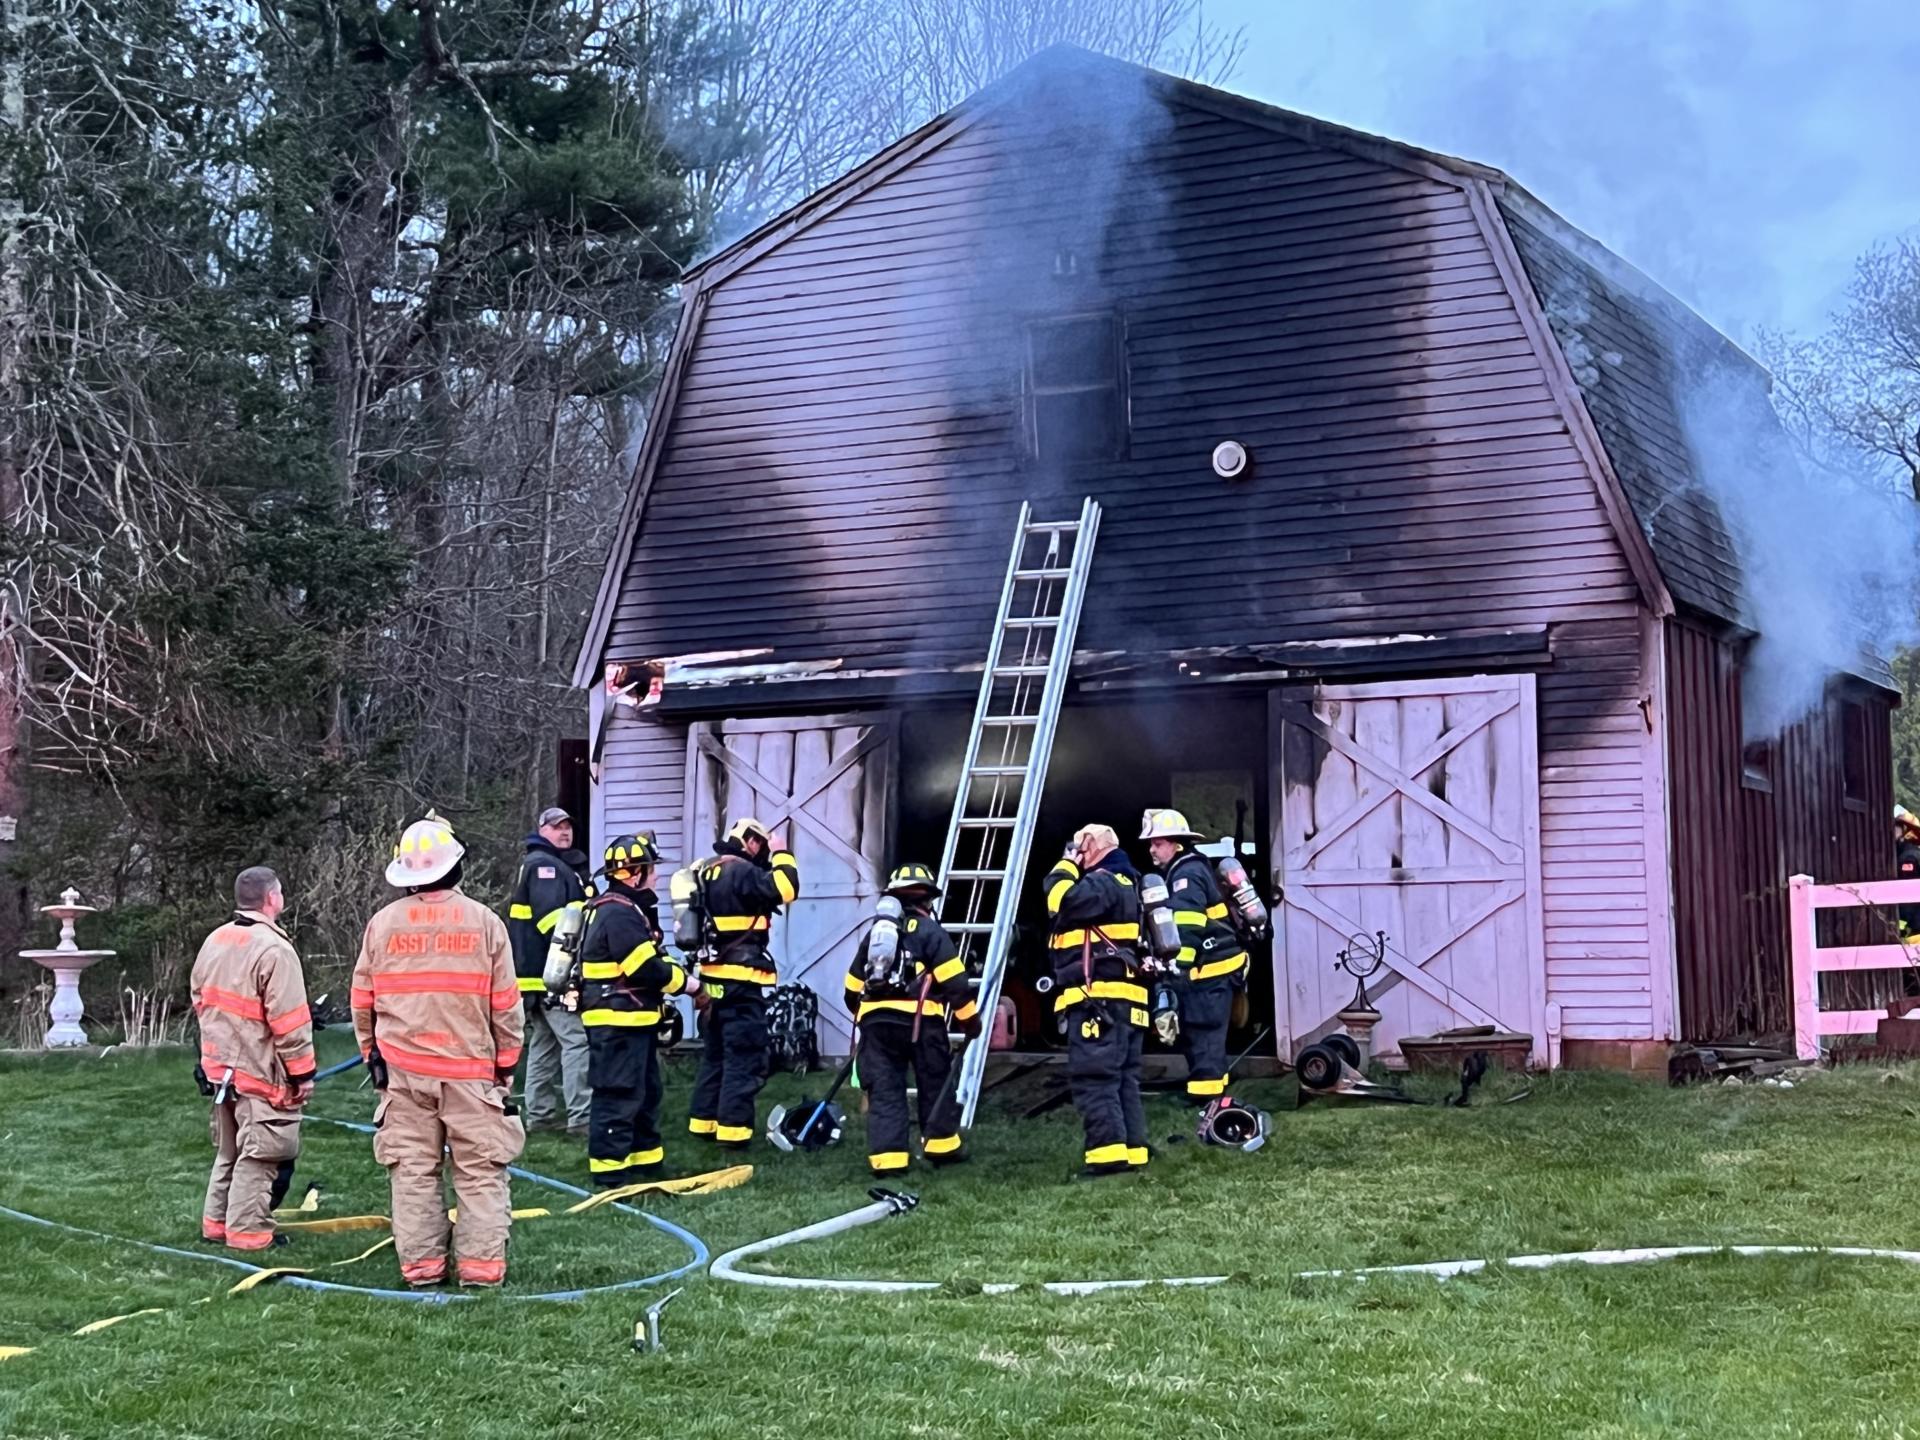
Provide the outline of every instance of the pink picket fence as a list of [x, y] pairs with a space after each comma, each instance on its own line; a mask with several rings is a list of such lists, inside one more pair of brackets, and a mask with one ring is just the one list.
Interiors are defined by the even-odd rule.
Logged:
[[1802, 1060], [1819, 1058], [1821, 1036], [1873, 1035], [1887, 1014], [1886, 1007], [1861, 1010], [1821, 1010], [1819, 976], [1831, 973], [1906, 969], [1916, 963], [1916, 950], [1898, 943], [1822, 946], [1817, 944], [1815, 919], [1817, 910], [1920, 904], [1920, 880], [1889, 880], [1817, 885], [1809, 876], [1795, 875], [1789, 879], [1792, 991], [1796, 1052]]

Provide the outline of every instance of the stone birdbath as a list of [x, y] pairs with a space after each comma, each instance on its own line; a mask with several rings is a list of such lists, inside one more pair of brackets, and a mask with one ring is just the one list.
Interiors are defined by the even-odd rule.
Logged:
[[48, 1049], [78, 1047], [90, 1043], [79, 1023], [84, 1012], [79, 987], [80, 973], [99, 960], [115, 955], [113, 950], [85, 950], [76, 946], [75, 921], [82, 915], [94, 913], [98, 908], [80, 904], [79, 892], [71, 886], [61, 894], [61, 903], [41, 907], [41, 911], [61, 921], [59, 942], [55, 949], [23, 950], [21, 956], [54, 972], [55, 992], [51, 1007], [52, 1024], [43, 1038]]

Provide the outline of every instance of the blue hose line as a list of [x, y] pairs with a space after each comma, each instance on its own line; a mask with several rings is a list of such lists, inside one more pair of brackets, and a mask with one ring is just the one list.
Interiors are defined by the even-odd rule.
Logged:
[[362, 1056], [356, 1053], [348, 1059], [319, 1071], [312, 1077], [315, 1083], [352, 1069], [364, 1063]]

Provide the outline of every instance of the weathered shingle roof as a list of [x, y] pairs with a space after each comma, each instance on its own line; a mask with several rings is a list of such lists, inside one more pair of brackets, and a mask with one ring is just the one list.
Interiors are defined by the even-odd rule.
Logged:
[[1779, 426], [1765, 402], [1767, 377], [1706, 324], [1646, 282], [1636, 287], [1581, 254], [1549, 216], [1508, 191], [1500, 200], [1502, 216], [1623, 488], [1676, 600], [1727, 621], [1745, 622], [1737, 545], [1701, 473], [1701, 461], [1689, 444], [1682, 409], [1686, 386], [1703, 380], [1709, 367], [1752, 389], [1765, 425]]

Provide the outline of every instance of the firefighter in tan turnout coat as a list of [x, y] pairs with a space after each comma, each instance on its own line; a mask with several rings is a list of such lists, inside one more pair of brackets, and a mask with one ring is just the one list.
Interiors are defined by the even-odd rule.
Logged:
[[458, 1222], [451, 1226], [457, 1278], [462, 1286], [497, 1286], [505, 1280], [510, 1213], [508, 1166], [525, 1146], [521, 1122], [507, 1111], [510, 1080], [522, 1048], [524, 1020], [506, 927], [496, 914], [458, 890], [463, 849], [444, 821], [432, 815], [407, 827], [385, 874], [388, 883], [408, 893], [379, 911], [367, 925], [352, 981], [351, 999], [356, 1036], [382, 1097], [375, 1112], [374, 1158], [390, 1172], [394, 1240], [404, 1279], [418, 1289], [447, 1280], [450, 1225], [442, 1189], [443, 1149], [450, 1151]]
[[300, 1110], [311, 1094], [316, 1064], [301, 962], [290, 940], [275, 924], [285, 902], [275, 872], [255, 866], [236, 877], [234, 918], [211, 933], [201, 947], [191, 973], [191, 996], [200, 1031], [200, 1066], [195, 1075], [204, 1093], [214, 1098], [210, 1128], [216, 1155], [203, 1209], [202, 1237], [238, 1250], [259, 1250], [276, 1242], [272, 1211], [286, 1192], [300, 1144]]

